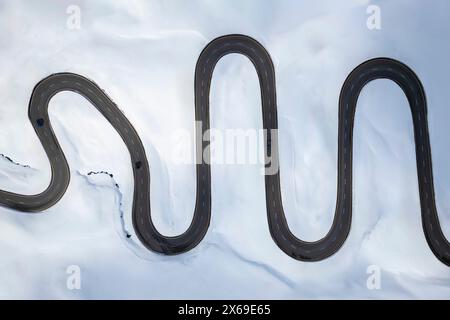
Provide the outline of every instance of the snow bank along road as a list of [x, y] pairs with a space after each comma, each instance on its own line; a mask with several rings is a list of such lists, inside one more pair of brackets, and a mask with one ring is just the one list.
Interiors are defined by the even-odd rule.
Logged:
[[[303, 261], [318, 261], [328, 257], [340, 249], [349, 234], [352, 214], [352, 152], [354, 117], [359, 93], [368, 82], [381, 78], [390, 79], [400, 86], [408, 99], [413, 119], [419, 189], [423, 230], [430, 249], [441, 262], [450, 266], [450, 246], [441, 229], [435, 203], [431, 154], [427, 121], [427, 108], [424, 90], [418, 78], [412, 70], [402, 63], [388, 58], [377, 58], [362, 63], [351, 72], [342, 86], [339, 102], [337, 185], [336, 211], [331, 229], [325, 237], [315, 242], [304, 242], [291, 233], [283, 211], [279, 172], [265, 175], [265, 184], [267, 215], [271, 236], [280, 249], [293, 258]], [[60, 73], [51, 75], [39, 82], [33, 90], [29, 105], [29, 117], [51, 163], [52, 178], [48, 188], [38, 195], [23, 195], [0, 190], [0, 204], [21, 211], [34, 212], [44, 210], [55, 204], [64, 194], [69, 183], [70, 175], [68, 164], [51, 127], [48, 114], [48, 105], [51, 98], [60, 91], [73, 91], [87, 98], [119, 133], [130, 153], [134, 174], [133, 223], [136, 234], [146, 248], [159, 253], [171, 255], [185, 252], [196, 246], [204, 237], [209, 227], [211, 214], [211, 173], [209, 164], [202, 159], [197, 162], [196, 173], [196, 201], [193, 219], [187, 231], [175, 237], [167, 237], [159, 233], [152, 222], [150, 208], [150, 175], [148, 163], [143, 145], [135, 129], [113, 102], [95, 83], [79, 75], [70, 73]], [[265, 149], [274, 161], [278, 161], [277, 137], [270, 135], [271, 129], [277, 129], [277, 115], [275, 73], [272, 61], [264, 47], [252, 38], [242, 35], [227, 35], [213, 40], [204, 48], [197, 62], [195, 73], [195, 121], [202, 121], [201, 135], [210, 128], [209, 111], [209, 95], [211, 80], [216, 63], [225, 55], [232, 53], [242, 54], [249, 58], [256, 69], [260, 82], [263, 124], [268, 133]], [[196, 146], [202, 155], [209, 142], [203, 141]]]

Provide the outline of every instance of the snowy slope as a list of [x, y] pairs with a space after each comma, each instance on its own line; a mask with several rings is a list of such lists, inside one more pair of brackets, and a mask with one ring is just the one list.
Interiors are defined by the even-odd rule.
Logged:
[[[223, 34], [240, 33], [255, 37], [270, 52], [276, 68], [283, 200], [289, 225], [296, 236], [311, 241], [323, 237], [331, 226], [336, 198], [337, 102], [342, 83], [352, 68], [371, 57], [386, 56], [401, 60], [413, 68], [420, 77], [427, 93], [437, 206], [444, 233], [450, 239], [450, 133], [448, 104], [450, 64], [445, 63], [450, 52], [449, 3], [445, 1], [372, 1], [381, 7], [382, 30], [368, 30], [366, 25], [368, 1], [258, 1], [106, 1], [0, 1], [0, 109], [0, 154], [0, 189], [30, 194], [42, 191], [50, 181], [50, 169], [47, 158], [27, 118], [27, 104], [35, 83], [51, 73], [66, 71], [79, 73], [95, 81], [111, 96], [139, 132], [151, 166], [151, 199], [153, 219], [161, 233], [174, 236], [186, 230], [193, 215], [195, 189], [195, 165], [174, 163], [172, 155], [173, 133], [181, 128], [194, 134], [193, 75], [197, 56], [209, 41]], [[131, 223], [133, 179], [128, 152], [116, 132], [85, 99], [72, 93], [60, 93], [51, 101], [50, 114], [54, 129], [71, 167], [71, 185], [60, 203], [42, 213], [31, 215], [0, 207], [0, 298], [287, 298], [448, 298], [450, 294], [450, 269], [436, 259], [426, 244], [421, 225], [411, 115], [404, 95], [394, 83], [378, 80], [368, 85], [361, 94], [356, 118], [354, 156], [354, 217], [351, 233], [341, 250], [331, 258], [317, 263], [298, 262], [285, 255], [271, 239], [266, 219], [264, 183], [260, 165], [212, 165], [212, 223], [207, 235], [197, 248], [183, 255], [167, 257], [148, 252], [136, 241]], [[217, 129], [262, 127], [258, 81], [251, 62], [241, 56], [233, 55], [223, 58], [215, 70], [211, 94], [211, 125]], [[81, 290], [68, 290], [66, 268], [72, 264], [81, 268]], [[68, 5], [78, 5], [81, 10], [81, 30], [71, 30], [66, 25]], [[368, 266], [375, 265], [381, 269], [381, 290], [369, 290], [366, 285]]]

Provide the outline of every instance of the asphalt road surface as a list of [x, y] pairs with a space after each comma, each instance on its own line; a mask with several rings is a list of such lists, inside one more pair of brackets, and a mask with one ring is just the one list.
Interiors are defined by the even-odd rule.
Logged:
[[[280, 173], [270, 174], [266, 171], [265, 182], [267, 215], [271, 236], [280, 249], [293, 258], [303, 261], [317, 261], [327, 258], [339, 250], [349, 234], [352, 216], [352, 155], [354, 119], [358, 97], [363, 87], [370, 81], [383, 78], [392, 80], [400, 86], [408, 99], [413, 119], [419, 189], [423, 230], [430, 248], [437, 258], [450, 267], [450, 246], [441, 229], [436, 209], [427, 118], [427, 108], [424, 90], [418, 78], [412, 70], [402, 63], [388, 58], [376, 58], [363, 63], [353, 70], [343, 84], [339, 101], [337, 188], [336, 209], [332, 227], [324, 238], [314, 242], [305, 242], [294, 236], [290, 230], [284, 214], [280, 186]], [[52, 129], [48, 114], [48, 105], [51, 98], [60, 91], [73, 91], [87, 98], [118, 132], [129, 150], [134, 176], [134, 189], [132, 215], [136, 234], [145, 247], [156, 252], [169, 255], [183, 253], [195, 247], [204, 237], [209, 227], [211, 215], [211, 166], [202, 159], [197, 161], [196, 174], [196, 201], [193, 219], [187, 231], [178, 236], [167, 237], [159, 233], [152, 222], [150, 207], [150, 177], [149, 166], [143, 145], [135, 129], [110, 98], [93, 82], [79, 75], [70, 73], [58, 73], [45, 78], [35, 86], [29, 104], [29, 118], [43, 146], [51, 164], [52, 177], [48, 188], [38, 195], [23, 195], [0, 190], [0, 204], [20, 211], [35, 212], [44, 210], [55, 204], [64, 194], [70, 181], [70, 170], [63, 152]], [[231, 53], [243, 54], [250, 59], [256, 69], [260, 83], [263, 124], [264, 129], [278, 129], [277, 114], [275, 72], [271, 58], [265, 48], [255, 40], [243, 35], [227, 35], [214, 40], [205, 47], [197, 62], [195, 73], [195, 120], [203, 123], [200, 135], [210, 128], [209, 109], [209, 94], [211, 81], [216, 63], [224, 56]], [[269, 135], [266, 142], [266, 153], [278, 163], [277, 135]], [[203, 141], [197, 145], [197, 154], [201, 154], [209, 142]], [[392, 226], [393, 232], [403, 226]]]

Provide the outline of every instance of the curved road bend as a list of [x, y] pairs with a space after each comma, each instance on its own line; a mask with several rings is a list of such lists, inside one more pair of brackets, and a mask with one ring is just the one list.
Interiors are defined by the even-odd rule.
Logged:
[[[402, 88], [409, 102], [413, 119], [423, 229], [430, 248], [439, 260], [450, 267], [450, 246], [441, 229], [435, 205], [431, 155], [427, 122], [427, 111], [425, 94], [422, 85], [413, 71], [400, 62], [387, 58], [377, 58], [363, 63], [353, 70], [343, 85], [339, 101], [337, 198], [335, 214], [331, 229], [325, 237], [315, 242], [305, 242], [294, 236], [290, 230], [283, 211], [279, 172], [265, 176], [266, 202], [268, 221], [271, 235], [277, 245], [288, 255], [301, 261], [317, 261], [329, 257], [340, 249], [347, 237], [351, 226], [352, 206], [352, 152], [354, 119], [358, 97], [361, 90], [370, 81], [383, 78], [392, 80]], [[47, 189], [38, 195], [23, 195], [0, 190], [0, 204], [21, 211], [34, 212], [44, 210], [52, 206], [64, 195], [70, 180], [70, 174], [68, 164], [51, 127], [48, 114], [49, 101], [57, 93], [63, 91], [74, 91], [89, 100], [117, 131], [128, 148], [133, 166], [134, 188], [132, 215], [135, 232], [144, 246], [150, 250], [169, 255], [185, 252], [196, 246], [204, 237], [209, 227], [211, 214], [211, 175], [210, 166], [202, 160], [197, 162], [196, 203], [192, 222], [187, 230], [179, 236], [167, 237], [159, 233], [152, 222], [150, 208], [150, 177], [149, 166], [143, 145], [135, 129], [113, 102], [95, 83], [79, 75], [68, 73], [52, 74], [38, 83], [34, 89], [29, 104], [29, 118], [42, 144], [51, 164], [52, 178]], [[277, 115], [275, 73], [272, 61], [264, 47], [252, 38], [241, 35], [227, 35], [214, 40], [207, 45], [198, 59], [195, 72], [195, 120], [203, 122], [201, 135], [210, 128], [209, 109], [209, 95], [211, 80], [216, 63], [224, 56], [231, 53], [238, 53], [247, 56], [255, 67], [259, 78], [261, 93], [263, 125], [265, 129], [278, 129]], [[278, 161], [277, 137], [269, 134], [266, 145], [266, 153], [272, 156], [272, 161]], [[197, 154], [206, 148], [207, 140], [197, 146]]]

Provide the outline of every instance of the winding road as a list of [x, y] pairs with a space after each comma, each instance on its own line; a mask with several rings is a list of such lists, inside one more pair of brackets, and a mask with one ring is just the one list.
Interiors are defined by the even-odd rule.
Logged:
[[[358, 97], [363, 87], [372, 80], [384, 78], [392, 80], [400, 86], [408, 99], [413, 119], [419, 189], [423, 230], [430, 249], [441, 262], [450, 267], [450, 246], [441, 229], [435, 203], [431, 154], [427, 121], [427, 105], [424, 90], [420, 81], [413, 71], [401, 62], [387, 58], [376, 58], [363, 63], [353, 70], [343, 84], [339, 98], [337, 188], [336, 210], [331, 229], [324, 238], [314, 242], [305, 242], [294, 236], [290, 230], [284, 214], [280, 186], [280, 172], [265, 174], [265, 186], [267, 215], [271, 236], [280, 249], [293, 258], [303, 261], [317, 261], [329, 257], [340, 249], [349, 234], [352, 217], [352, 156], [354, 119]], [[50, 161], [52, 175], [50, 184], [42, 193], [34, 195], [23, 195], [0, 190], [0, 204], [24, 212], [35, 212], [45, 210], [59, 201], [67, 189], [70, 179], [70, 171], [64, 154], [52, 129], [48, 114], [48, 103], [54, 95], [62, 91], [73, 91], [85, 97], [111, 124], [120, 135], [129, 151], [133, 168], [134, 186], [132, 215], [135, 232], [142, 244], [150, 250], [169, 255], [183, 253], [195, 247], [204, 237], [209, 227], [211, 215], [211, 166], [202, 159], [197, 161], [196, 174], [196, 199], [194, 215], [189, 227], [183, 234], [173, 237], [167, 237], [158, 232], [151, 219], [150, 202], [150, 177], [149, 166], [143, 145], [135, 129], [111, 99], [93, 82], [80, 75], [69, 73], [57, 73], [49, 76], [38, 83], [33, 90], [29, 105], [29, 118]], [[199, 133], [203, 135], [210, 127], [209, 95], [212, 76], [216, 64], [224, 56], [231, 53], [243, 54], [253, 63], [259, 78], [261, 93], [263, 127], [268, 130], [266, 153], [278, 163], [277, 137], [270, 134], [271, 129], [278, 129], [275, 75], [273, 63], [266, 49], [254, 39], [243, 35], [226, 35], [210, 42], [201, 53], [195, 69], [195, 120], [203, 123]], [[209, 142], [202, 139], [202, 143], [197, 144], [197, 155], [202, 154]]]

